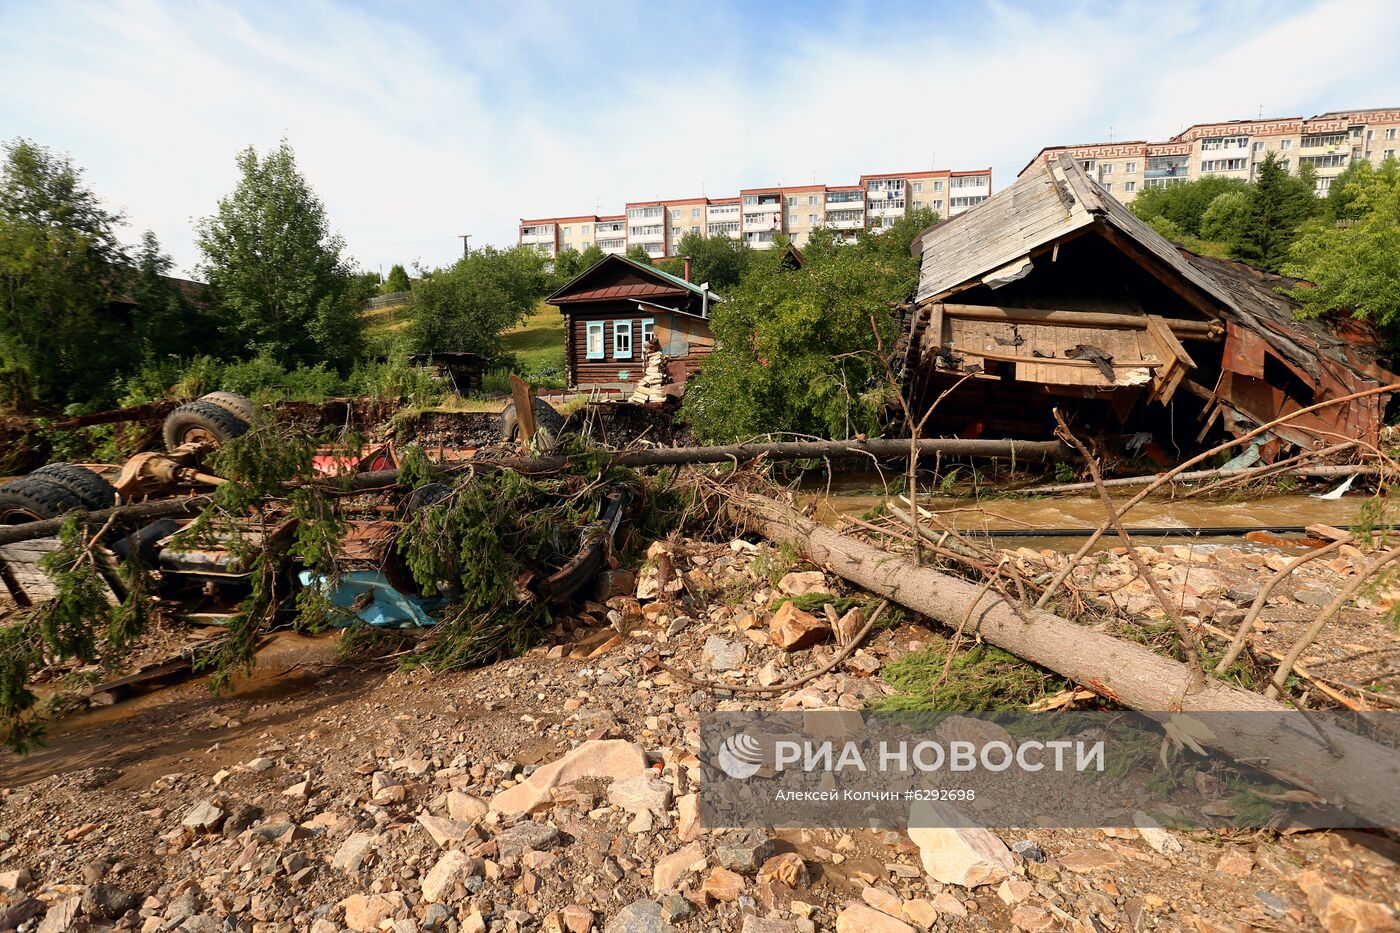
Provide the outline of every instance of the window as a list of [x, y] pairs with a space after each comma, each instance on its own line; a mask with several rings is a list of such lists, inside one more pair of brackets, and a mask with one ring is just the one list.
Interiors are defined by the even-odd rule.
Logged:
[[1300, 156], [1299, 164], [1310, 164], [1317, 168], [1324, 168], [1339, 167], [1345, 165], [1347, 156], [1343, 154], [1332, 154], [1334, 155], [1314, 156]]
[[1383, 158], [1387, 159], [1395, 157], [1396, 153], [1396, 149], [1384, 149], [1383, 152]]
[[580, 227], [580, 236], [588, 236], [590, 231], [589, 225], [584, 225]]
[[1248, 143], [1248, 137], [1242, 136], [1234, 137], [1204, 138], [1201, 142], [1201, 151], [1211, 151], [1230, 148], [1244, 148]]
[[809, 195], [808, 200], [808, 206], [816, 206], [819, 202], [819, 197], [816, 195]]
[[1137, 162], [1126, 162], [1124, 168], [1125, 174], [1135, 174], [1137, 171]]
[[935, 192], [941, 192], [943, 189], [943, 180], [936, 180], [933, 182], [933, 186], [932, 190]]
[[604, 348], [604, 322], [588, 322], [586, 326], [586, 359], [603, 359], [605, 355]]
[[1283, 139], [1280, 143], [1280, 150], [1287, 150], [1291, 149], [1293, 141], [1292, 139]]
[[1256, 153], [1262, 152], [1265, 147], [1265, 143], [1262, 141], [1255, 141], [1253, 144], [1253, 151]]
[[1342, 145], [1346, 140], [1346, 133], [1323, 133], [1303, 135], [1300, 143], [1303, 148], [1330, 147]]
[[670, 212], [672, 220], [676, 220], [680, 219], [681, 215], [681, 211], [677, 208], [673, 208]]
[[982, 187], [988, 184], [988, 178], [985, 176], [973, 175], [971, 176], [960, 176], [952, 178], [950, 183], [952, 188]]
[[1365, 138], [1368, 142], [1374, 139], [1374, 129], [1367, 129], [1366, 131]]
[[1136, 188], [1136, 181], [1128, 181], [1124, 183], [1124, 192], [1135, 192]]
[[693, 207], [691, 210], [691, 219], [698, 219], [701, 215], [700, 208], [698, 207]]
[[1236, 158], [1234, 159], [1220, 159], [1203, 161], [1201, 164], [1201, 172], [1207, 172], [1232, 171], [1243, 170], [1246, 166], [1246, 160], [1242, 158]]
[[615, 321], [613, 325], [613, 341], [614, 345], [613, 354], [614, 358], [632, 358], [632, 321]]
[[912, 186], [914, 193], [922, 193], [923, 189], [923, 182], [914, 182]]
[[701, 227], [698, 225], [692, 225], [690, 228], [690, 233], [698, 235], [701, 233]]
[[1389, 140], [1395, 140], [1397, 137], [1397, 128], [1387, 128], [1384, 132], [1384, 139]]
[[1112, 182], [1102, 183], [1102, 186], [1106, 192], [1112, 192]]
[[941, 199], [937, 199], [932, 202], [932, 206], [935, 211], [941, 212], [943, 208], [943, 202]]
[[789, 207], [793, 207], [797, 205], [797, 196], [788, 196], [786, 199], [786, 205]]
[[798, 215], [794, 212], [788, 212], [787, 217], [787, 222], [789, 226], [797, 225], [798, 221]]
[[1107, 175], [1112, 174], [1113, 169], [1113, 165], [1110, 163], [1106, 163], [1101, 166], [1100, 171], [1102, 175]]
[[818, 221], [818, 214], [812, 213], [808, 215], [808, 224], [813, 226], [817, 225]]
[[640, 321], [639, 334], [643, 347], [644, 353], [654, 334], [655, 324], [654, 319], [647, 319]]
[[572, 227], [568, 226], [564, 226], [562, 229], [563, 236], [568, 237], [572, 236]]

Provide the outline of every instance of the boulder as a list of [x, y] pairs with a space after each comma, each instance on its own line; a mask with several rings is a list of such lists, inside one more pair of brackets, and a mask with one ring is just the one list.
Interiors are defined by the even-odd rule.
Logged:
[[331, 861], [332, 866], [348, 873], [357, 873], [363, 866], [378, 839], [376, 834], [365, 832], [357, 832], [351, 834], [337, 849]]
[[182, 825], [198, 832], [212, 832], [216, 830], [224, 818], [224, 811], [208, 799], [197, 803], [188, 811], [182, 820]]
[[644, 774], [647, 769], [646, 755], [640, 745], [624, 740], [597, 740], [584, 743], [561, 758], [539, 768], [525, 781], [495, 795], [490, 802], [490, 809], [506, 815], [526, 813], [550, 803], [552, 788], [585, 778], [603, 778], [615, 780], [625, 780]]
[[1299, 873], [1295, 881], [1306, 897], [1309, 909], [1329, 933], [1397, 933], [1400, 929], [1400, 921], [1385, 904], [1361, 899], [1340, 893], [1329, 888], [1322, 873], [1312, 868]]
[[131, 911], [139, 908], [143, 898], [141, 894], [118, 885], [107, 883], [97, 883], [88, 886], [82, 895], [81, 904], [84, 914], [103, 920], [115, 921]]
[[702, 660], [713, 671], [722, 672], [741, 668], [746, 658], [746, 651], [744, 645], [713, 635], [708, 637], [702, 649]]
[[457, 884], [471, 877], [483, 875], [484, 863], [481, 858], [470, 856], [459, 850], [446, 851], [424, 878], [421, 888], [424, 899], [430, 902], [442, 902], [445, 896], [451, 893]]
[[720, 867], [715, 867], [704, 881], [701, 890], [707, 895], [719, 901], [731, 902], [737, 900], [744, 888], [744, 880], [742, 876], [730, 870]]
[[559, 832], [553, 827], [533, 821], [527, 820], [499, 833], [495, 838], [498, 853], [501, 858], [520, 855], [527, 850], [547, 850], [559, 842]]
[[688, 874], [702, 870], [706, 863], [706, 856], [702, 847], [697, 843], [691, 843], [680, 850], [658, 860], [653, 868], [652, 893], [657, 896], [673, 893]]
[[852, 901], [847, 903], [836, 917], [835, 927], [836, 933], [915, 933], [914, 928], [905, 922], [873, 908], [862, 902]]
[[655, 814], [667, 812], [670, 808], [672, 797], [672, 789], [670, 784], [646, 774], [637, 777], [612, 783], [608, 790], [608, 801], [628, 812], [636, 814], [645, 812]]
[[919, 848], [923, 867], [926, 873], [938, 882], [972, 888], [989, 884], [998, 884], [1016, 870], [1016, 859], [999, 837], [984, 828], [955, 825], [964, 821], [956, 810], [939, 804], [920, 802], [911, 807], [909, 837]]
[[802, 596], [814, 593], [830, 594], [831, 590], [822, 571], [807, 571], [805, 572], [790, 572], [784, 575], [778, 582], [778, 589], [782, 594], [792, 596]]
[[461, 842], [471, 832], [471, 824], [453, 819], [434, 816], [426, 814], [420, 814], [416, 819], [439, 847], [447, 847], [455, 843]]
[[799, 609], [793, 602], [789, 601], [781, 605], [770, 621], [769, 632], [773, 644], [787, 651], [794, 651], [809, 648], [825, 639], [831, 630], [825, 621], [812, 614]]
[[489, 804], [480, 798], [457, 791], [448, 792], [446, 803], [449, 815], [452, 819], [471, 824], [477, 822], [488, 812]]
[[406, 898], [400, 891], [384, 894], [355, 894], [341, 902], [345, 912], [345, 925], [353, 931], [378, 931], [386, 920], [407, 917], [410, 909]]
[[605, 927], [605, 933], [670, 933], [674, 928], [664, 920], [661, 906], [656, 901], [639, 900], [633, 902], [617, 912]]

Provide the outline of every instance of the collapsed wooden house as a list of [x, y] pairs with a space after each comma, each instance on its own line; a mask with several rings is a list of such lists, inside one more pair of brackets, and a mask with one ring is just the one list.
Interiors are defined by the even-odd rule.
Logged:
[[[1063, 155], [1028, 171], [1017, 182], [974, 209], [925, 230], [912, 247], [922, 259], [918, 292], [908, 314], [904, 359], [908, 392], [922, 413], [953, 385], [965, 381], [933, 411], [927, 430], [957, 436], [1050, 436], [1055, 405], [1073, 410], [1082, 425], [1109, 433], [1151, 434], [1161, 449], [1185, 449], [1221, 432], [1242, 433], [1282, 414], [1396, 380], [1378, 361], [1379, 344], [1373, 332], [1351, 319], [1295, 320], [1295, 302], [1277, 291], [1300, 283], [1238, 263], [1198, 255], [1171, 244], [1093, 182], [1076, 162]], [[1311, 449], [1354, 437], [1374, 441], [1383, 422], [1384, 396], [1374, 396], [1300, 417], [1262, 444], [1259, 455], [1269, 460], [1286, 441]]]

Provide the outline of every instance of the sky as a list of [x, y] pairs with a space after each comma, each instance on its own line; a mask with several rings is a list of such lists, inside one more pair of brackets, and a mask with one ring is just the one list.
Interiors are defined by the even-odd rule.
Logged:
[[1099, 2], [726, 2], [486, 0], [432, 3], [302, 0], [232, 3], [215, 0], [0, 0], [0, 141], [23, 137], [70, 155], [94, 190], [126, 218], [125, 240], [153, 229], [182, 272], [198, 271], [193, 225], [236, 185], [235, 153], [250, 145], [264, 151], [286, 138], [358, 267], [387, 272], [391, 264], [439, 266], [460, 255], [462, 233], [475, 245], [514, 243], [519, 219], [555, 214], [620, 213], [626, 200], [724, 195], [765, 184], [852, 184], [861, 173], [990, 167], [999, 190], [1045, 145], [1167, 137], [1190, 123], [1260, 116], [1306, 116], [1331, 110], [1400, 106], [1400, 4], [1390, 0]]

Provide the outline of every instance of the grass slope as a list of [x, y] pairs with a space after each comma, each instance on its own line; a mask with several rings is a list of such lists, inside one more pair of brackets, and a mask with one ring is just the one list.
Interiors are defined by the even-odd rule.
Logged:
[[516, 355], [520, 362], [520, 368], [527, 374], [563, 371], [565, 359], [565, 331], [562, 316], [558, 309], [541, 301], [525, 321], [503, 334], [503, 347], [505, 351]]

